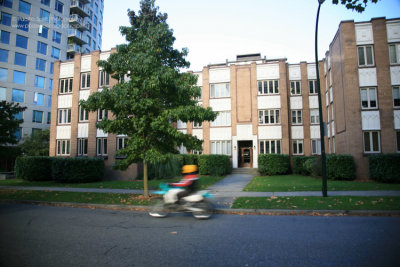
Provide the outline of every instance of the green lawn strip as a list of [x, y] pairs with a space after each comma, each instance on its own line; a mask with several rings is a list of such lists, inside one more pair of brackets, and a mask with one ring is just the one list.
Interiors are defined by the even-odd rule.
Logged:
[[19, 190], [9, 189], [0, 190], [0, 199], [9, 200], [21, 200], [36, 201], [59, 202], [85, 203], [94, 204], [107, 204], [130, 205], [149, 205], [153, 204], [154, 200], [157, 196], [152, 196], [151, 198], [147, 198], [142, 195], [134, 194], [125, 194], [103, 193], [90, 193], [72, 192], [50, 191]]
[[[260, 176], [254, 177], [250, 183], [242, 191], [265, 192], [279, 192], [302, 191], [320, 191], [322, 186], [322, 182], [321, 178], [298, 175], [282, 175], [278, 176]], [[348, 191], [355, 190], [353, 191], [372, 190], [400, 190], [400, 184], [388, 184], [373, 182], [347, 181], [336, 181], [328, 180], [327, 183], [328, 187], [328, 191]]]
[[[9, 179], [0, 181], [0, 186], [25, 186], [48, 187], [55, 187], [78, 188], [88, 188], [121, 189], [134, 189], [143, 190], [143, 180], [127, 181], [104, 181], [89, 183], [60, 183], [52, 181], [27, 181], [20, 179]], [[201, 176], [199, 180], [200, 185], [201, 189], [206, 188], [225, 177], [205, 176]], [[149, 180], [149, 189], [157, 189], [160, 183], [166, 183], [178, 181], [182, 178], [177, 178], [173, 179]]]
[[327, 198], [319, 197], [241, 197], [236, 199], [232, 207], [235, 209], [277, 209], [300, 210], [400, 210], [400, 197], [370, 197], [348, 196], [341, 196], [337, 197], [325, 197]]

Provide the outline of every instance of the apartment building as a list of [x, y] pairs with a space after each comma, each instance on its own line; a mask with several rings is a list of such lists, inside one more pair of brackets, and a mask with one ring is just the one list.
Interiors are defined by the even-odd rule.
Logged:
[[101, 38], [104, 4], [104, 0], [4, 0], [0, 2], [0, 16], [0, 100], [20, 103], [21, 106], [27, 106], [26, 110], [17, 115], [18, 118], [24, 118], [24, 122], [16, 135], [18, 139], [37, 131], [50, 127], [54, 68], [54, 61], [59, 60], [65, 60], [74, 56], [75, 52], [89, 53], [101, 48]]
[[[353, 154], [356, 163], [358, 179], [368, 179], [368, 165], [367, 156], [372, 153], [400, 153], [400, 19], [377, 18], [367, 22], [342, 21], [324, 59], [317, 64], [304, 62], [289, 65], [286, 58], [268, 59], [258, 54], [240, 55], [234, 60], [218, 64], [210, 64], [194, 74], [198, 76], [198, 85], [203, 90], [198, 104], [220, 113], [214, 122], [192, 123], [177, 122], [177, 128], [182, 132], [194, 135], [204, 141], [202, 151], [188, 151], [183, 147], [179, 148], [181, 153], [226, 154], [230, 156], [233, 168], [249, 167], [257, 168], [258, 155], [268, 153], [288, 154], [292, 156], [321, 154], [320, 118], [316, 82], [316, 71], [318, 66], [321, 80], [323, 118], [326, 123], [325, 146], [326, 153]], [[136, 177], [137, 165], [124, 172], [111, 171], [110, 167], [115, 160], [116, 151], [123, 146], [127, 137], [105, 133], [95, 127], [96, 122], [111, 114], [104, 110], [88, 113], [78, 107], [79, 99], [87, 99], [91, 93], [99, 90], [104, 85], [112, 86], [117, 83], [96, 66], [97, 60], [107, 58], [112, 51], [96, 51], [88, 55], [77, 54], [72, 61], [56, 62], [54, 80], [58, 87], [53, 93], [52, 113], [57, 115], [52, 118], [50, 156], [100, 156], [105, 158], [108, 177], [130, 179]]]

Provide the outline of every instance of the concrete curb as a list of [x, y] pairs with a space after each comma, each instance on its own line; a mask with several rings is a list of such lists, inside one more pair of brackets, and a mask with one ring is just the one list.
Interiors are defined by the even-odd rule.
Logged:
[[[400, 211], [395, 211], [375, 210], [371, 211], [367, 210], [283, 210], [261, 209], [215, 209], [214, 213], [219, 214], [244, 215], [258, 215], [281, 216], [353, 216], [377, 216], [400, 217]], [[43, 206], [64, 207], [75, 208], [98, 209], [130, 211], [148, 211], [151, 206], [123, 205], [116, 205], [94, 204], [82, 203], [60, 202], [33, 201], [23, 200], [0, 200], [0, 203], [11, 204], [25, 204]]]

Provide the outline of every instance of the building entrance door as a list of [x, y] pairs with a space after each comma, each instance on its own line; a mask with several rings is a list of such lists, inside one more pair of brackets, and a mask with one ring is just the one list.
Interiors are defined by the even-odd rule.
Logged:
[[253, 154], [252, 141], [239, 141], [238, 143], [239, 147], [239, 151], [238, 149], [239, 155], [239, 167], [247, 167], [252, 168], [253, 166]]

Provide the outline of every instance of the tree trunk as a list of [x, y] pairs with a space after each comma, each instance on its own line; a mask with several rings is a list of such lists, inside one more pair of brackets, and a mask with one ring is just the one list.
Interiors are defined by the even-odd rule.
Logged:
[[143, 172], [144, 188], [144, 195], [145, 197], [149, 197], [148, 186], [148, 167], [147, 162], [144, 161], [143, 164]]

